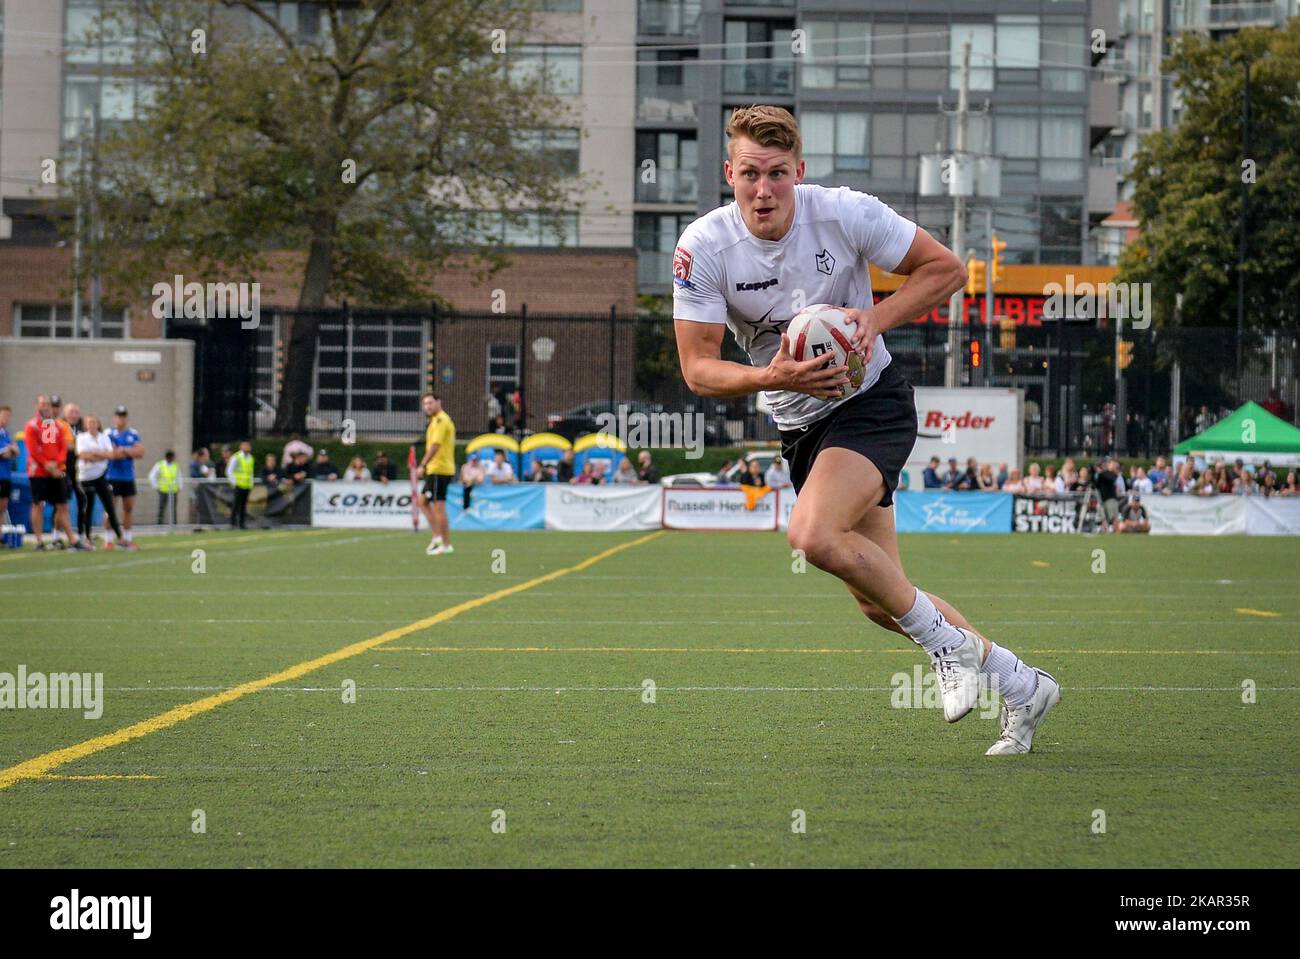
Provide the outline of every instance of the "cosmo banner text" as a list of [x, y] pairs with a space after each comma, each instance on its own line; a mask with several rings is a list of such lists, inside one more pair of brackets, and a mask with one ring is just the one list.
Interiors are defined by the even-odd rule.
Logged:
[[375, 482], [362, 481], [358, 482], [313, 482], [312, 487], [312, 525], [327, 527], [410, 528], [412, 495], [408, 487], [394, 483], [386, 484]]

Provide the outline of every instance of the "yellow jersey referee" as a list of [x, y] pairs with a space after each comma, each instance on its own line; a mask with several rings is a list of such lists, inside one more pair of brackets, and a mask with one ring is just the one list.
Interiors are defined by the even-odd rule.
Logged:
[[455, 474], [455, 426], [450, 417], [444, 410], [439, 395], [428, 392], [421, 397], [422, 411], [429, 418], [425, 435], [425, 449], [416, 475], [424, 479], [419, 505], [432, 530], [432, 538], [426, 550], [427, 555], [440, 555], [455, 552], [451, 543], [446, 510], [446, 494]]

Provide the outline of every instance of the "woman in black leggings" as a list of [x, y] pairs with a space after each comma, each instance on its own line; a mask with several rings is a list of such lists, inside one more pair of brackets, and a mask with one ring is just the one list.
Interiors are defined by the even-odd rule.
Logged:
[[114, 532], [120, 541], [124, 536], [116, 515], [111, 488], [106, 476], [109, 461], [114, 458], [114, 447], [108, 435], [102, 431], [99, 417], [88, 414], [85, 418], [85, 431], [77, 435], [78, 479], [87, 501], [86, 509], [79, 510], [78, 521], [79, 531], [87, 543], [91, 543], [91, 532], [94, 497], [98, 496]]

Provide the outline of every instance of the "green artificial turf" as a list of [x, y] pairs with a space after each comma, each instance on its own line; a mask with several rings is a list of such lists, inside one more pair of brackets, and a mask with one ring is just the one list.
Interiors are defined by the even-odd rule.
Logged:
[[[975, 714], [949, 727], [936, 709], [893, 707], [891, 680], [925, 659], [912, 644], [865, 621], [838, 581], [812, 568], [797, 574], [782, 534], [664, 533], [577, 571], [476, 606], [415, 633], [50, 770], [55, 777], [149, 776], [153, 779], [26, 778], [0, 790], [0, 866], [819, 866], [1278, 867], [1300, 862], [1300, 653], [1294, 541], [1284, 538], [904, 536], [900, 547], [911, 578], [955, 604], [985, 634], [1058, 677], [1064, 694], [1025, 758], [985, 758], [998, 721]], [[581, 561], [645, 534], [459, 533], [454, 556], [425, 557], [425, 538], [406, 532], [312, 530], [147, 538], [139, 553], [1, 554], [0, 670], [103, 672], [106, 704], [100, 720], [61, 710], [0, 710], [0, 769], [105, 734]], [[1242, 681], [1256, 684], [1256, 703], [1243, 703]], [[796, 809], [806, 816], [806, 833], [791, 831]], [[356, 703], [342, 701], [347, 680], [356, 683]], [[505, 832], [493, 832], [494, 810], [504, 810]], [[193, 832], [195, 810], [202, 810], [207, 832]], [[207, 571], [192, 571], [200, 547]]]

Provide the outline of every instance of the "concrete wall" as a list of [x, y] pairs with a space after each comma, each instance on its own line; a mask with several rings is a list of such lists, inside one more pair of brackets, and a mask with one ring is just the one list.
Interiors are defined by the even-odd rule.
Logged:
[[[140, 432], [146, 453], [137, 464], [137, 478], [141, 481], [167, 448], [174, 449], [181, 464], [188, 464], [192, 438], [192, 412], [194, 351], [192, 342], [151, 340], [88, 341], [24, 339], [0, 337], [0, 403], [13, 407], [10, 432], [18, 435], [33, 414], [36, 394], [58, 393], [65, 402], [77, 402], [84, 415], [93, 413], [103, 418], [106, 428], [111, 427], [113, 410], [120, 404], [129, 408], [129, 424]], [[148, 519], [138, 514], [138, 522], [153, 522], [153, 496], [144, 495], [136, 510], [146, 509]]]

